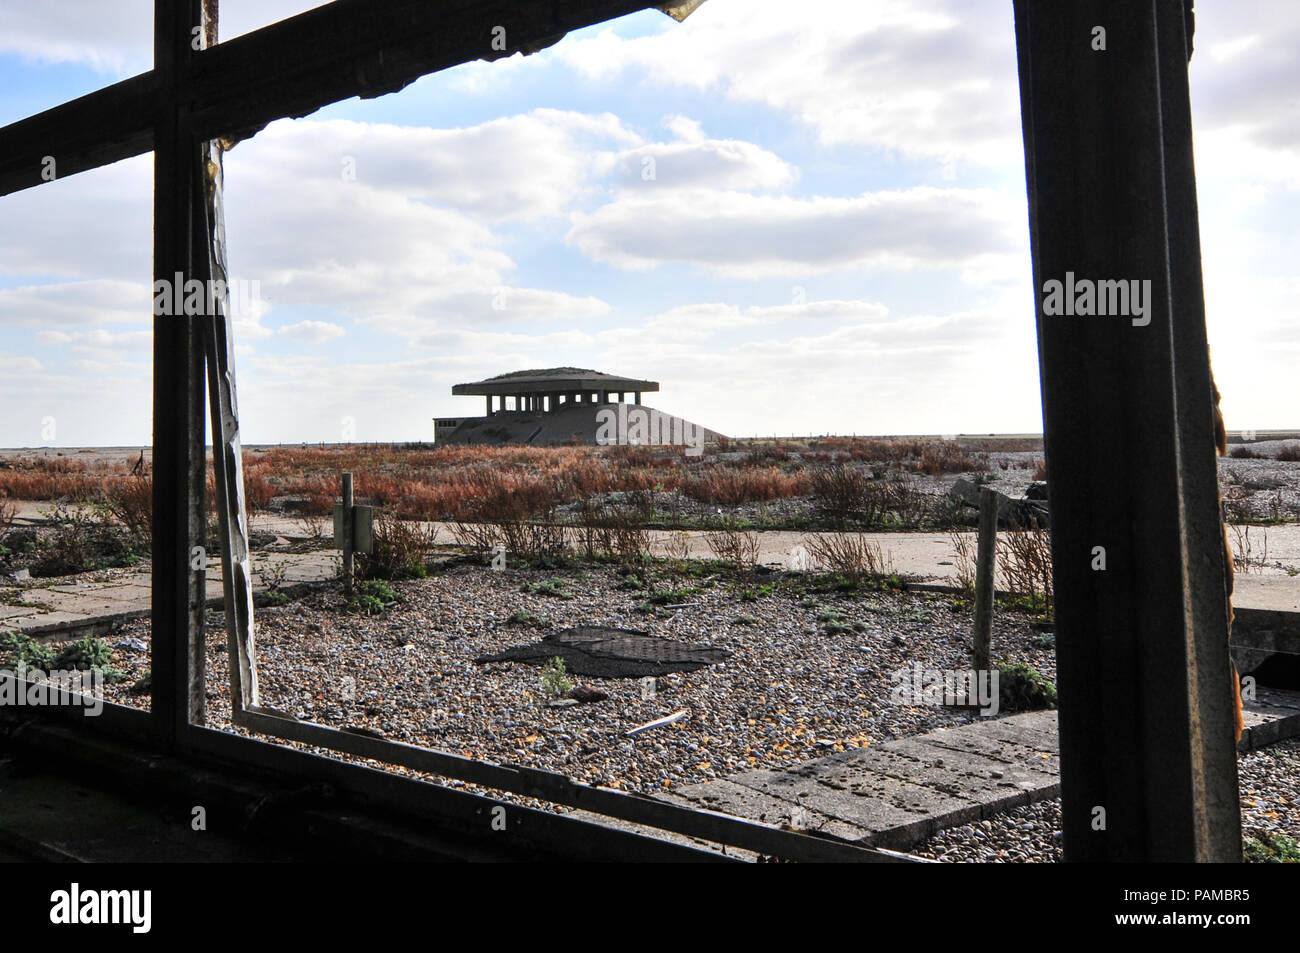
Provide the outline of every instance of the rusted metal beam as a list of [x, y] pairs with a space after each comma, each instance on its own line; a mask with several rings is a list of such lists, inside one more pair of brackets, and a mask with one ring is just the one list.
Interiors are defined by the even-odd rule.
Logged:
[[[656, 5], [642, 0], [340, 0], [201, 51], [190, 53], [189, 72], [173, 82], [157, 69], [0, 129], [0, 196], [42, 184], [43, 157], [55, 156], [60, 178], [149, 151], [156, 126], [173, 107], [189, 107], [195, 137], [202, 138], [246, 138], [277, 118], [305, 116], [329, 104], [355, 96], [370, 98], [399, 90], [424, 75], [466, 62], [533, 52], [557, 42], [565, 33]], [[170, 22], [181, 14], [170, 10], [166, 22]], [[194, 10], [188, 0], [178, 10]], [[196, 10], [190, 28], [199, 23]]]
[[[1176, 0], [1015, 0], [1047, 463], [1052, 475], [1051, 513], [1056, 606], [1065, 851], [1067, 860], [1239, 861], [1240, 831], [1221, 536], [1188, 103], [1184, 4]], [[1073, 281], [1136, 281], [1145, 315], [1131, 299], [1127, 314], [1053, 314], [1048, 281], [1060, 281], [1062, 292]], [[1116, 480], [1118, 462], [1138, 481]]]

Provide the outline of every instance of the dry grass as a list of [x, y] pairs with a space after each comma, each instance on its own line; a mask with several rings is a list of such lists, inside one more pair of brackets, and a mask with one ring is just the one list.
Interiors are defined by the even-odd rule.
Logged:
[[103, 495], [105, 505], [110, 513], [127, 531], [137, 541], [147, 546], [152, 538], [152, 503], [153, 487], [152, 478], [147, 476], [134, 476], [107, 489]]
[[999, 532], [997, 555], [999, 569], [1009, 591], [1029, 598], [1032, 604], [1041, 604], [1047, 614], [1051, 613], [1053, 602], [1053, 587], [1050, 531], [1042, 528]]
[[[1232, 556], [1233, 567], [1236, 572], [1247, 573], [1262, 571], [1268, 565], [1268, 548], [1267, 531], [1261, 529], [1259, 536], [1252, 540], [1249, 526], [1228, 524], [1233, 535]], [[1259, 541], [1260, 547], [1256, 551], [1254, 541]]]
[[863, 534], [840, 533], [811, 535], [805, 536], [802, 541], [803, 546], [816, 565], [825, 570], [843, 575], [855, 580], [888, 578], [897, 574], [892, 561], [881, 549], [880, 545], [870, 540]]
[[978, 546], [978, 534], [972, 533], [952, 532], [950, 536], [954, 551], [956, 575], [959, 587], [968, 594], [973, 595], [975, 590], [976, 563]]
[[[638, 494], [652, 504], [656, 494], [677, 492], [706, 505], [730, 506], [774, 501], [821, 493], [829, 513], [856, 515], [862, 525], [909, 523], [908, 512], [916, 509], [916, 501], [900, 498], [909, 488], [882, 485], [846, 463], [884, 463], [900, 472], [950, 473], [983, 469], [985, 462], [967, 451], [968, 442], [915, 439], [827, 438], [815, 440], [729, 443], [745, 451], [727, 459], [687, 457], [679, 447], [500, 447], [360, 444], [354, 445], [244, 449], [245, 498], [251, 511], [275, 509], [306, 517], [329, 517], [339, 494], [338, 472], [354, 471], [358, 502], [380, 506], [402, 519], [473, 522], [535, 519], [556, 506], [614, 492]], [[126, 455], [118, 462], [93, 462], [57, 457], [16, 457], [0, 474], [0, 496], [31, 501], [127, 500], [139, 492], [138, 476], [131, 475], [132, 460]]]
[[756, 568], [760, 551], [760, 538], [757, 532], [732, 525], [724, 525], [723, 527], [707, 534], [706, 541], [716, 558], [744, 572], [750, 573]]

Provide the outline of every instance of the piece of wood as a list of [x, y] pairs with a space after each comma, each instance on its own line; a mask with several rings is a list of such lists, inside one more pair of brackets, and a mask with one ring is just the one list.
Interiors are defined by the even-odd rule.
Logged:
[[996, 559], [996, 544], [998, 521], [998, 493], [986, 486], [979, 489], [979, 520], [975, 584], [973, 642], [973, 668], [977, 673], [987, 671], [990, 665], [991, 635], [995, 601], [994, 583]]
[[222, 549], [223, 585], [233, 719], [236, 724], [243, 709], [258, 704], [259, 697], [255, 659], [255, 631], [253, 589], [236, 386], [233, 331], [227, 294], [228, 274], [224, 221], [221, 147], [216, 141], [201, 142], [194, 182], [195, 194], [195, 246], [201, 279], [207, 288], [221, 289], [210, 297], [213, 310], [202, 320], [206, 356], [218, 525]]
[[631, 729], [626, 732], [626, 736], [631, 736], [646, 730], [664, 726], [677, 722], [685, 718], [688, 714], [688, 710], [682, 710], [673, 714], [638, 726]]

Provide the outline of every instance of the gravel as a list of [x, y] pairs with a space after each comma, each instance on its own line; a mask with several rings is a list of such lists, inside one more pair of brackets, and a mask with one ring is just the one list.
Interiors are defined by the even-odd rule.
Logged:
[[[730, 580], [714, 580], [684, 600], [694, 604], [673, 612], [640, 612], [646, 595], [622, 587], [626, 580], [606, 566], [552, 573], [459, 565], [432, 579], [393, 583], [401, 602], [380, 616], [345, 613], [338, 594], [321, 590], [287, 606], [258, 610], [257, 646], [262, 703], [322, 724], [368, 728], [393, 739], [479, 758], [555, 770], [586, 782], [644, 792], [668, 790], [754, 768], [781, 768], [837, 752], [968, 722], [972, 715], [955, 709], [903, 706], [890, 701], [891, 673], [917, 662], [934, 669], [969, 668], [969, 615], [952, 611], [950, 598], [925, 593], [799, 594], [782, 590], [747, 600]], [[656, 636], [719, 646], [733, 653], [725, 663], [661, 678], [656, 696], [643, 701], [638, 679], [579, 679], [609, 694], [608, 700], [562, 708], [545, 707], [536, 666], [511, 662], [474, 665], [473, 658], [539, 639], [547, 631], [506, 622], [522, 609], [562, 627], [586, 622], [651, 631]], [[1012, 661], [1027, 662], [1054, 679], [1054, 656], [1024, 615], [1000, 614], [993, 644]], [[219, 613], [208, 613], [209, 724], [229, 729], [224, 636]], [[105, 690], [112, 701], [147, 706], [148, 695], [131, 693], [131, 684], [148, 670], [147, 652], [116, 651], [114, 661], [128, 679]], [[563, 577], [571, 600], [520, 591], [521, 584]], [[656, 572], [651, 589], [697, 587], [701, 580]], [[683, 721], [628, 737], [627, 730], [686, 708]], [[128, 623], [109, 642], [132, 638], [148, 643], [149, 620]], [[825, 616], [832, 611], [848, 630], [829, 635]]]
[[[940, 831], [912, 851], [914, 855], [948, 862], [1061, 862], [1061, 801], [1057, 798], [1009, 811], [983, 821]], [[1293, 738], [1241, 756], [1238, 761], [1243, 837], [1258, 836], [1262, 833], [1281, 834], [1300, 839], [1300, 738]]]
[[[755, 768], [782, 768], [842, 751], [969, 722], [966, 711], [891, 703], [891, 673], [916, 663], [935, 669], [968, 669], [970, 617], [952, 610], [950, 597], [927, 593], [792, 593], [780, 585], [754, 596], [784, 574], [761, 576], [747, 589], [728, 579], [701, 580], [658, 570], [646, 581], [651, 589], [701, 587], [679, 611], [640, 611], [646, 598], [612, 568], [602, 566], [546, 572], [460, 564], [428, 579], [393, 583], [400, 601], [378, 616], [350, 614], [337, 593], [325, 586], [288, 605], [257, 610], [257, 647], [262, 704], [327, 725], [366, 728], [385, 737], [499, 763], [515, 763], [560, 772], [579, 781], [643, 793], [670, 790]], [[639, 679], [573, 679], [609, 694], [604, 701], [560, 707], [545, 706], [537, 666], [514, 662], [474, 665], [473, 658], [539, 639], [549, 630], [507, 621], [523, 610], [559, 626], [595, 623], [650, 631], [660, 637], [719, 646], [733, 653], [725, 663], [659, 678], [655, 697], [644, 700]], [[1060, 800], [1047, 800], [984, 821], [940, 831], [912, 851], [919, 856], [951, 862], [1059, 862]], [[1245, 755], [1239, 760], [1244, 834], [1266, 831], [1300, 838], [1300, 738]], [[127, 623], [107, 639], [126, 680], [104, 688], [108, 700], [147, 708], [149, 695], [131, 689], [148, 668], [149, 619]], [[1028, 663], [1054, 680], [1055, 654], [1023, 614], [998, 613], [994, 634], [995, 656]], [[225, 638], [221, 613], [207, 613], [208, 724], [243, 734], [229, 724]], [[562, 579], [571, 599], [520, 591], [523, 584]], [[687, 719], [627, 737], [627, 730], [684, 709]], [[398, 767], [392, 769], [456, 787], [473, 787]], [[362, 760], [294, 743], [303, 749], [347, 760]], [[849, 630], [828, 634], [827, 615]], [[537, 802], [507, 794], [505, 800]]]

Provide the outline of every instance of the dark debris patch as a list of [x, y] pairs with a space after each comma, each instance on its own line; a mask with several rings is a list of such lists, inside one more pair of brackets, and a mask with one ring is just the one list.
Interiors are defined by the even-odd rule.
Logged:
[[665, 675], [676, 672], [688, 672], [725, 661], [731, 654], [728, 650], [705, 644], [691, 644], [653, 636], [646, 631], [585, 625], [556, 631], [537, 642], [511, 648], [497, 654], [480, 656], [474, 660], [476, 664], [511, 661], [542, 665], [558, 656], [563, 659], [567, 671], [582, 676], [610, 678], [628, 678]]

